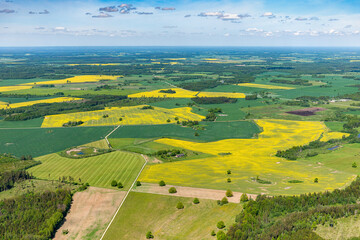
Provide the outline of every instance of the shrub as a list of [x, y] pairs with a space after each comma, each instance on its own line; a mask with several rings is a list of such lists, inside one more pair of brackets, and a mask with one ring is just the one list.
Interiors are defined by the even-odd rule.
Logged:
[[166, 184], [162, 179], [159, 183], [159, 186], [166, 186]]
[[231, 174], [231, 170], [227, 170], [227, 174], [230, 175]]
[[211, 232], [211, 236], [216, 236], [215, 230], [212, 230]]
[[146, 239], [153, 239], [154, 237], [151, 231], [148, 231], [146, 235]]
[[111, 185], [112, 187], [116, 187], [117, 185], [117, 181], [116, 180], [112, 180]]
[[244, 193], [241, 195], [240, 202], [247, 202], [249, 200], [247, 195], [248, 194]]
[[217, 240], [226, 240], [227, 239], [226, 234], [222, 231], [218, 231], [217, 236]]
[[228, 200], [225, 196], [221, 201], [222, 205], [229, 203], [228, 202]]
[[170, 189], [169, 187], [169, 191], [168, 189], [169, 193], [174, 194], [172, 193], [177, 193], [177, 191], [175, 187], [171, 187]]
[[219, 221], [217, 224], [217, 228], [220, 229], [226, 228], [225, 227], [225, 225], [223, 221]]
[[199, 133], [195, 132], [194, 136], [199, 136]]
[[68, 229], [64, 229], [62, 232], [63, 235], [67, 235], [69, 232], [69, 230]]
[[193, 203], [195, 204], [199, 204], [200, 202], [198, 198], [194, 198]]
[[117, 185], [118, 188], [123, 188], [123, 184], [120, 182], [118, 182]]
[[137, 181], [136, 184], [136, 186], [141, 186], [141, 182], [139, 181]]
[[318, 183], [318, 178], [315, 178], [314, 181], [314, 183]]
[[228, 178], [227, 181], [229, 183], [231, 183], [231, 178]]
[[183, 209], [184, 207], [183, 203], [182, 202], [178, 202], [176, 208], [179, 209]]
[[231, 190], [227, 190], [226, 193], [226, 197], [233, 197], [233, 192]]
[[355, 161], [352, 165], [353, 168], [357, 168], [357, 165]]
[[168, 124], [170, 122], [172, 121], [169, 119], [167, 119]]

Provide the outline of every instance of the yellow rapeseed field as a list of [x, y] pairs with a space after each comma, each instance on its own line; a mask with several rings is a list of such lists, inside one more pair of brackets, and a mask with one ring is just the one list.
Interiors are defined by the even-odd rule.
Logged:
[[14, 91], [19, 90], [29, 89], [33, 87], [31, 86], [24, 86], [17, 85], [13, 86], [6, 86], [0, 87], [0, 92]]
[[325, 142], [331, 139], [340, 139], [344, 136], [346, 137], [350, 135], [349, 133], [335, 132], [331, 132], [325, 131], [323, 134], [322, 138], [320, 140]]
[[115, 80], [120, 77], [123, 77], [119, 75], [118, 76], [106, 75], [80, 75], [82, 76], [77, 76], [69, 78], [58, 80], [45, 81], [39, 82], [35, 82], [23, 84], [21, 85], [34, 85], [39, 84], [37, 85], [50, 84], [57, 84], [76, 83], [93, 82], [97, 82], [101, 80]]
[[[302, 161], [290, 161], [274, 156], [278, 150], [284, 150], [297, 145], [303, 145], [318, 139], [327, 128], [322, 122], [314, 122], [279, 120], [256, 120], [256, 123], [264, 129], [257, 139], [228, 139], [214, 142], [202, 143], [171, 139], [160, 139], [156, 142], [214, 155], [214, 157], [152, 165], [148, 165], [142, 173], [139, 180], [145, 182], [151, 182], [156, 183], [162, 180], [169, 184], [198, 187], [235, 190], [250, 193], [256, 193], [289, 194], [330, 189], [341, 187], [353, 177], [342, 173], [337, 173], [333, 170], [314, 163]], [[261, 179], [270, 180], [272, 184], [260, 184], [254, 180], [257, 176]], [[292, 184], [287, 182], [294, 179], [304, 181], [302, 184]], [[314, 184], [314, 177], [320, 178], [319, 183]], [[227, 169], [232, 171], [231, 175], [226, 174]], [[218, 155], [221, 153], [228, 153], [224, 156]], [[226, 182], [229, 177], [232, 183]]]
[[296, 89], [292, 87], [277, 86], [273, 85], [258, 84], [252, 83], [242, 83], [238, 84], [235, 84], [239, 86], [250, 87], [256, 88], [273, 89], [280, 89], [287, 90]]
[[159, 91], [164, 90], [168, 90], [166, 89], [161, 89], [147, 92], [143, 92], [132, 94], [127, 97], [131, 98], [152, 97], [157, 97], [162, 98], [160, 97], [169, 98], [192, 98], [197, 96], [200, 97], [222, 97], [241, 98], [245, 98], [245, 94], [241, 93], [237, 93], [217, 92], [199, 92], [187, 90], [179, 88], [170, 88], [175, 91], [177, 92], [172, 94], [170, 93], [163, 93]]
[[16, 103], [11, 104], [5, 103], [2, 104], [0, 101], [0, 109], [4, 109], [17, 108], [27, 106], [29, 106], [41, 103], [51, 103], [62, 102], [66, 102], [73, 101], [82, 100], [81, 98], [65, 97], [61, 97], [57, 98], [47, 99], [41, 100], [31, 101]]
[[77, 66], [81, 65], [96, 66], [114, 66], [122, 64], [120, 63], [94, 63], [90, 64], [66, 64], [64, 65], [71, 66]]
[[[154, 109], [140, 109], [145, 105], [138, 105], [140, 106], [125, 107], [117, 108], [119, 107], [107, 108], [104, 110], [73, 113], [46, 116], [42, 124], [42, 127], [62, 127], [64, 123], [71, 121], [83, 121], [82, 126], [94, 126], [117, 125], [139, 125], [176, 123], [175, 117], [177, 117], [179, 121], [189, 120], [196, 121], [194, 120], [201, 121], [205, 117], [191, 112], [191, 107], [186, 107], [171, 109], [167, 109], [158, 107], [154, 107]], [[109, 116], [104, 118], [105, 115]], [[169, 118], [170, 122], [167, 121]]]

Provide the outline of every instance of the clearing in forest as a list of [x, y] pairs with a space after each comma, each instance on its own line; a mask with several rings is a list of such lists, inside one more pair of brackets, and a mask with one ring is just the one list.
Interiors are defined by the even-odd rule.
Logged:
[[27, 106], [31, 106], [36, 104], [45, 103], [56, 103], [63, 102], [78, 101], [82, 100], [81, 98], [65, 97], [60, 97], [58, 98], [46, 99], [40, 100], [23, 102], [15, 103], [11, 104], [5, 103], [0, 102], [0, 109], [7, 109], [23, 107]]
[[167, 124], [190, 120], [193, 121], [201, 121], [205, 117], [191, 112], [191, 108], [187, 107], [168, 109], [157, 107], [152, 107], [144, 105], [137, 105], [139, 106], [124, 107], [118, 108], [120, 107], [107, 108], [104, 110], [72, 113], [46, 116], [41, 127], [62, 127], [66, 123], [70, 121], [73, 122], [80, 121], [85, 122], [80, 126], [95, 126], [118, 125], [138, 125], [161, 124]]
[[[182, 89], [180, 88], [171, 88], [167, 89], [160, 89], [152, 91], [147, 92], [143, 92], [132, 94], [127, 97], [132, 98], [140, 98], [144, 97], [151, 98], [149, 97], [158, 98], [184, 98], [205, 97], [219, 97], [240, 98], [245, 98], [245, 94], [241, 93], [219, 92], [200, 92]], [[172, 94], [171, 92], [167, 90], [172, 90], [173, 92]]]
[[[319, 138], [328, 128], [321, 122], [314, 122], [279, 120], [256, 120], [256, 123], [264, 129], [257, 139], [229, 139], [212, 142], [201, 143], [172, 139], [160, 139], [156, 142], [186, 149], [198, 151], [216, 156], [202, 159], [175, 162], [146, 166], [140, 177], [141, 181], [146, 182], [157, 183], [162, 180], [169, 184], [175, 185], [230, 190], [249, 193], [294, 194], [334, 189], [342, 187], [352, 179], [354, 175], [343, 172], [334, 172], [334, 169], [303, 161], [289, 161], [275, 156], [276, 152], [300, 145], [304, 145]], [[287, 182], [291, 180], [298, 180], [304, 182], [296, 184]], [[315, 178], [319, 178], [319, 183], [314, 183]], [[231, 174], [227, 174], [227, 170], [231, 170]]]

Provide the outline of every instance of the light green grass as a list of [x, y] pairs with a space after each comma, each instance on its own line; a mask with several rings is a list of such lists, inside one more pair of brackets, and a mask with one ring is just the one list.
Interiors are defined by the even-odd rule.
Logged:
[[78, 178], [81, 178], [81, 182], [87, 182], [92, 186], [110, 188], [112, 188], [110, 184], [112, 180], [120, 181], [124, 186], [123, 190], [128, 190], [144, 163], [142, 157], [136, 154], [115, 151], [115, 152], [104, 154], [98, 156], [79, 159], [73, 159], [62, 157], [57, 154], [46, 155], [35, 159], [43, 163], [28, 170], [37, 178], [53, 180], [57, 180], [65, 176], [69, 176], [73, 177], [75, 181], [79, 182]]
[[324, 122], [327, 127], [332, 131], [337, 132], [339, 132], [343, 130], [343, 126], [345, 122]]
[[[209, 236], [212, 230], [217, 231], [216, 225], [218, 221], [224, 221], [227, 229], [234, 223], [235, 217], [241, 210], [241, 205], [232, 203], [222, 206], [218, 206], [216, 201], [200, 199], [200, 203], [196, 205], [192, 203], [192, 198], [157, 195], [153, 194], [131, 192], [105, 235], [104, 240], [111, 240], [146, 239], [145, 236], [149, 230], [153, 233], [155, 239], [178, 240], [190, 239], [194, 240], [199, 239], [216, 239], [216, 237]], [[183, 203], [185, 208], [181, 210], [177, 210], [176, 206], [179, 201]]]
[[325, 239], [330, 240], [339, 240], [350, 239], [354, 237], [360, 237], [360, 218], [357, 216], [353, 216], [349, 217], [343, 218], [336, 220], [337, 224], [333, 227], [331, 227], [327, 224], [323, 225], [318, 225], [316, 230], [315, 232], [320, 236]]
[[0, 128], [26, 128], [41, 127], [42, 121], [43, 123], [43, 118], [35, 118], [37, 119], [33, 119], [24, 121], [8, 121], [0, 120]]

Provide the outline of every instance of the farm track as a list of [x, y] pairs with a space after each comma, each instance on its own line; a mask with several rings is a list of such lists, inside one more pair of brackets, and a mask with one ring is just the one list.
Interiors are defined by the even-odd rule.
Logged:
[[142, 167], [134, 181], [131, 186], [127, 192], [125, 196], [122, 200], [118, 208], [110, 222], [104, 232], [100, 239], [101, 240], [103, 239], [107, 231], [110, 227], [115, 218], [126, 199], [133, 187], [134, 187], [135, 183], [139, 177], [142, 172], [148, 161], [147, 156], [144, 156], [142, 153], [141, 155], [145, 161]]

